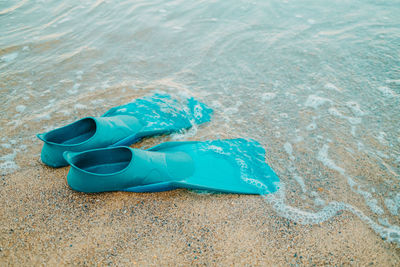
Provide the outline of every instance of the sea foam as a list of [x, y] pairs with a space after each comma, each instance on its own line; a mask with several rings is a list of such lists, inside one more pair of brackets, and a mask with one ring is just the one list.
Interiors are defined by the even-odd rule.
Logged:
[[[319, 224], [328, 220], [337, 215], [338, 212], [343, 211], [347, 211], [352, 213], [358, 217], [368, 225], [383, 238], [400, 246], [400, 227], [388, 224], [384, 225], [381, 225], [375, 222], [358, 209], [348, 203], [333, 201], [329, 203], [317, 212], [313, 212], [308, 210], [303, 210], [289, 205], [285, 203], [286, 198], [285, 193], [285, 183], [281, 180], [280, 186], [277, 192], [273, 194], [264, 195], [263, 197], [272, 207], [278, 215], [293, 221], [304, 225], [311, 224]], [[324, 202], [318, 202], [321, 204]]]
[[310, 107], [316, 109], [317, 109], [321, 106], [327, 103], [331, 103], [333, 102], [329, 99], [317, 96], [318, 95], [310, 95], [307, 99], [305, 103], [305, 106]]
[[12, 173], [20, 167], [15, 163], [16, 151], [14, 151], [14, 152], [0, 157], [0, 174], [3, 175], [9, 174]]

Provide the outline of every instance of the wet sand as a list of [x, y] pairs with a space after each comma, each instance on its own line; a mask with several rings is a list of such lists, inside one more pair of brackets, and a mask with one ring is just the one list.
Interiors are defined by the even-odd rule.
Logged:
[[[93, 194], [78, 193], [67, 187], [66, 178], [69, 167], [55, 169], [45, 166], [40, 160], [41, 142], [33, 134], [69, 123], [77, 119], [90, 115], [100, 115], [110, 107], [145, 94], [141, 91], [126, 91], [120, 86], [108, 91], [83, 94], [77, 99], [67, 98], [51, 108], [45, 107], [34, 114], [14, 115], [14, 119], [2, 118], [2, 141], [15, 143], [9, 147], [0, 147], [2, 155], [16, 152], [15, 161], [19, 167], [16, 172], [1, 175], [0, 198], [1, 211], [0, 216], [0, 265], [24, 266], [35, 265], [184, 265], [272, 265], [276, 266], [305, 265], [357, 265], [398, 266], [400, 259], [400, 249], [394, 244], [386, 242], [354, 214], [345, 211], [318, 225], [301, 225], [277, 215], [271, 206], [260, 196], [219, 194], [199, 194], [183, 189], [158, 193], [137, 193], [120, 192]], [[195, 136], [188, 135], [186, 139], [195, 139], [235, 138], [233, 128], [229, 131], [216, 123], [217, 118], [209, 124], [199, 128]], [[285, 161], [286, 153], [278, 150], [284, 145], [275, 140], [277, 146], [270, 147], [267, 162]], [[310, 205], [306, 200], [303, 204], [295, 189], [288, 187], [287, 200], [307, 210]], [[143, 140], [134, 147], [147, 147], [169, 140], [170, 136], [162, 136]], [[338, 191], [327, 188], [321, 192], [326, 198]], [[275, 168], [285, 180], [287, 175], [283, 169]], [[72, 113], [68, 114], [61, 113], [63, 106]], [[95, 99], [108, 99], [99, 105]], [[79, 103], [86, 104], [85, 108], [76, 108]], [[299, 164], [298, 169], [306, 167]]]
[[[17, 158], [19, 163], [23, 162], [26, 167], [17, 172], [1, 176], [0, 199], [1, 210], [0, 260], [1, 266], [58, 265], [190, 265], [277, 265], [281, 266], [302, 265], [355, 265], [398, 266], [400, 258], [400, 249], [393, 244], [385, 242], [364, 223], [351, 213], [344, 212], [319, 225], [300, 225], [276, 215], [270, 206], [259, 196], [215, 194], [199, 194], [181, 189], [168, 192], [139, 194], [123, 192], [92, 194], [85, 194], [72, 191], [66, 183], [66, 177], [69, 167], [58, 169], [49, 168], [41, 163], [39, 157], [41, 146], [37, 140], [28, 153]], [[148, 139], [147, 143], [153, 143], [154, 139]]]

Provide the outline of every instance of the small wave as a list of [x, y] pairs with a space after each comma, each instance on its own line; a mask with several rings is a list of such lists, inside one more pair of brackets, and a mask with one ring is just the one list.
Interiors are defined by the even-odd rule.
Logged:
[[16, 4], [15, 5], [5, 9], [1, 10], [0, 11], [0, 15], [4, 15], [12, 12], [23, 6], [24, 4], [28, 2], [28, 0], [24, 0]]
[[348, 203], [333, 201], [329, 203], [317, 212], [303, 210], [289, 205], [285, 203], [285, 183], [281, 182], [279, 190], [275, 194], [265, 195], [263, 197], [273, 208], [278, 215], [304, 225], [311, 224], [319, 224], [324, 222], [335, 216], [341, 211], [348, 211], [352, 213], [368, 225], [378, 234], [384, 239], [388, 241], [397, 244], [400, 248], [400, 226], [392, 225], [383, 226], [375, 222], [358, 209]]

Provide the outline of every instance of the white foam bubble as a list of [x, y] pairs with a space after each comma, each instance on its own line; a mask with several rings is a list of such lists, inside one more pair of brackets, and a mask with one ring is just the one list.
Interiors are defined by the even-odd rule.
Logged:
[[361, 118], [353, 117], [347, 117], [347, 121], [348, 120], [350, 124], [355, 125], [359, 124], [363, 121], [362, 120]]
[[324, 88], [330, 90], [338, 91], [339, 92], [341, 91], [338, 87], [331, 83], [328, 83], [324, 85]]
[[389, 88], [385, 86], [381, 86], [377, 88], [379, 89], [378, 90], [386, 97], [390, 97], [391, 98], [399, 96], [393, 91]]
[[317, 206], [324, 206], [326, 202], [322, 198], [316, 197], [314, 200], [314, 204]]
[[95, 100], [91, 100], [90, 103], [94, 105], [98, 105], [103, 103], [104, 101], [104, 99], [93, 99]]
[[307, 99], [305, 103], [305, 106], [310, 107], [316, 109], [317, 109], [322, 105], [326, 104], [327, 103], [331, 103], [333, 102], [329, 99], [317, 96], [318, 95], [310, 95]]
[[215, 108], [222, 108], [223, 106], [220, 101], [216, 100], [214, 100], [211, 102], [211, 106]]
[[270, 92], [266, 92], [268, 93], [264, 93], [262, 96], [262, 100], [267, 101], [274, 100], [272, 99], [276, 98], [276, 93]]
[[194, 108], [193, 109], [193, 114], [196, 119], [200, 120], [202, 118], [203, 114], [203, 109], [201, 105], [200, 104], [196, 104]]
[[329, 108], [328, 112], [332, 115], [339, 118], [346, 118], [344, 115], [339, 112], [336, 108], [332, 107], [330, 108]]
[[317, 127], [316, 123], [314, 122], [310, 123], [310, 124], [306, 126], [306, 130], [309, 131], [315, 130]]
[[0, 174], [4, 175], [9, 174], [13, 172], [19, 168], [19, 167], [14, 161], [16, 154], [15, 150], [14, 152], [0, 157]]
[[70, 115], [72, 113], [68, 110], [65, 109], [57, 111], [57, 113], [60, 113], [66, 116]]
[[298, 135], [294, 138], [293, 142], [296, 143], [302, 142], [304, 139], [304, 137], [299, 135]]
[[376, 153], [379, 157], [387, 159], [391, 158], [390, 157], [381, 151], [376, 151]]
[[224, 111], [225, 114], [231, 115], [236, 113], [240, 111], [239, 110], [237, 107], [229, 107], [231, 108], [226, 108]]
[[310, 24], [314, 24], [317, 22], [313, 19], [309, 19], [306, 21]]
[[74, 105], [74, 109], [85, 109], [88, 107], [86, 105], [80, 104], [79, 103]]
[[82, 80], [82, 77], [83, 71], [77, 71], [76, 74], [76, 79], [78, 80]]
[[353, 124], [351, 127], [351, 133], [353, 137], [356, 137], [356, 128]]
[[[351, 177], [347, 177], [347, 181], [350, 187], [353, 192], [357, 193], [363, 197], [367, 206], [369, 207], [371, 211], [378, 215], [380, 215], [384, 214], [384, 210], [378, 205], [378, 200], [374, 198], [370, 192], [362, 190], [358, 185]], [[375, 188], [371, 188], [371, 192], [375, 192]]]
[[24, 112], [26, 108], [27, 107], [23, 105], [20, 105], [16, 106], [16, 111], [20, 113]]
[[51, 118], [51, 115], [48, 113], [41, 113], [43, 114], [39, 114], [36, 116], [34, 118], [35, 121], [48, 120], [52, 119]]
[[330, 107], [328, 111], [332, 116], [338, 117], [338, 118], [347, 120], [350, 124], [354, 125], [359, 124], [362, 122], [362, 119], [357, 117], [353, 117], [347, 116], [344, 115], [335, 108], [334, 107]]
[[390, 79], [386, 80], [387, 85], [388, 84], [391, 84], [400, 85], [400, 79]]
[[281, 118], [288, 118], [289, 117], [287, 113], [281, 113], [279, 114]]
[[357, 144], [357, 148], [359, 151], [363, 151], [365, 147], [365, 145], [360, 141], [358, 141]]
[[1, 57], [0, 59], [5, 62], [10, 62], [14, 60], [18, 57], [18, 52], [14, 52], [14, 53], [7, 54]]
[[295, 158], [292, 154], [293, 150], [292, 145], [288, 142], [287, 141], [284, 145], [284, 148], [286, 152], [289, 156], [291, 160], [294, 160]]
[[192, 123], [192, 127], [187, 130], [183, 130], [172, 134], [170, 136], [172, 141], [173, 140], [185, 140], [191, 137], [193, 137], [197, 134], [198, 128], [196, 124], [194, 123]]
[[384, 226], [388, 226], [386, 227], [390, 226], [390, 224], [387, 218], [378, 218], [378, 222]]
[[71, 20], [71, 19], [72, 18], [66, 17], [57, 22], [57, 24], [61, 24]]
[[[102, 89], [106, 89], [110, 87], [110, 81], [108, 80], [106, 80], [102, 82], [101, 87]], [[95, 90], [95, 88], [92, 89]]]
[[397, 216], [399, 215], [400, 201], [400, 193], [397, 193], [395, 197], [393, 198], [385, 198], [384, 202], [386, 207], [392, 215]]
[[18, 150], [26, 151], [27, 147], [27, 145], [23, 144], [20, 145]]
[[78, 83], [77, 83], [72, 87], [73, 88], [67, 91], [69, 95], [70, 94], [74, 94], [78, 93], [78, 89], [80, 88], [80, 84]]
[[12, 144], [5, 143], [1, 144], [1, 147], [8, 149], [9, 149], [13, 146], [10, 145]]
[[386, 133], [382, 131], [381, 131], [376, 138], [381, 144], [386, 145], [388, 144], [388, 141], [386, 139]]
[[357, 193], [364, 197], [366, 204], [368, 205], [372, 212], [377, 213], [375, 214], [381, 215], [384, 213], [383, 209], [378, 205], [378, 201], [372, 197], [372, 194], [366, 191], [364, 191], [359, 189], [355, 191], [357, 192]]
[[365, 112], [361, 110], [360, 106], [357, 102], [353, 101], [349, 101], [345, 103], [348, 108], [350, 109], [355, 116], [361, 116], [365, 115]]
[[329, 145], [325, 144], [323, 146], [318, 153], [317, 158], [320, 161], [326, 166], [331, 169], [338, 171], [339, 173], [343, 175], [345, 174], [345, 170], [342, 168], [336, 165], [334, 161], [329, 158], [328, 153]]
[[295, 180], [300, 186], [303, 192], [307, 192], [307, 189], [305, 185], [304, 180], [303, 178], [296, 174], [294, 174], [293, 177]]
[[127, 112], [127, 108], [121, 108], [116, 111], [118, 112]]

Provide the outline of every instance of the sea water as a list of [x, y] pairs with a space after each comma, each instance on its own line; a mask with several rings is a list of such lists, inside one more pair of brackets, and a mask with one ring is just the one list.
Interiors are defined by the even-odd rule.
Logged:
[[343, 210], [353, 213], [385, 240], [400, 244], [399, 212], [400, 202], [400, 7], [399, 1], [318, 1], [314, 0], [294, 1], [199, 1], [195, 0], [179, 1], [58, 1], [54, 0], [20, 1], [0, 1], [0, 83], [1, 103], [0, 172], [4, 176], [28, 166], [17, 158], [22, 154], [30, 155], [39, 142], [33, 135], [76, 120], [81, 115], [100, 115], [113, 105], [120, 105], [140, 96], [153, 92], [166, 92], [179, 96], [196, 96], [215, 110], [214, 121], [205, 127], [173, 135], [171, 140], [247, 137], [259, 141], [267, 149], [267, 162], [281, 179], [279, 192], [264, 196], [265, 205], [271, 205], [278, 215], [305, 224], [315, 224], [329, 220]]

